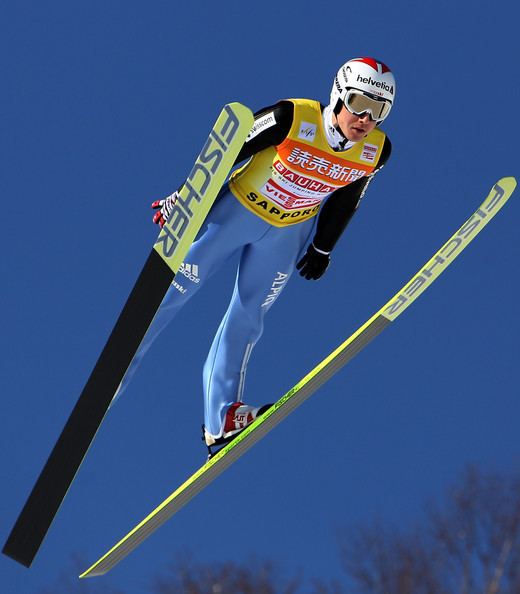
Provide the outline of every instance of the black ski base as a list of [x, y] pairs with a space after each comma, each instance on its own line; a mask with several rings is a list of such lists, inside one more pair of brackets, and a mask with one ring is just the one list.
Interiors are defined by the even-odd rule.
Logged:
[[156, 251], [152, 250], [103, 350], [68, 420], [1, 552], [26, 567], [30, 567], [69, 488], [73, 481], [118, 388], [174, 277], [173, 272]]

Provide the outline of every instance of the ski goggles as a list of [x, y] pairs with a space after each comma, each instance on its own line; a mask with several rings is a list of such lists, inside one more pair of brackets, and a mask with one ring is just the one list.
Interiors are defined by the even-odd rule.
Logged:
[[383, 121], [388, 115], [392, 106], [391, 101], [376, 99], [360, 91], [353, 89], [347, 91], [344, 100], [345, 106], [350, 113], [360, 116], [363, 114], [368, 112], [373, 120], [377, 122]]

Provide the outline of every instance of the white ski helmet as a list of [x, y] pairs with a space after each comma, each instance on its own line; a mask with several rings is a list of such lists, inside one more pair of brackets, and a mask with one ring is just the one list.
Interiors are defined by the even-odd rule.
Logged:
[[339, 70], [334, 80], [330, 98], [330, 104], [335, 113], [339, 112], [342, 104], [346, 103], [349, 92], [353, 90], [383, 103], [376, 119], [380, 122], [387, 117], [394, 102], [396, 85], [393, 74], [385, 64], [371, 57], [363, 57], [349, 60]]

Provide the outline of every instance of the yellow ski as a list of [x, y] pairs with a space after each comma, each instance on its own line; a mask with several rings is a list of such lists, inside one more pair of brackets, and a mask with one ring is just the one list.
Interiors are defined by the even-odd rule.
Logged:
[[170, 518], [228, 467], [311, 395], [335, 373], [348, 362], [376, 336], [410, 306], [435, 280], [490, 221], [510, 197], [516, 186], [516, 181], [512, 176], [501, 179], [494, 185], [486, 199], [477, 210], [401, 290], [397, 292], [383, 307], [261, 416], [215, 455], [101, 558], [82, 574], [81, 578], [104, 575], [152, 533]]

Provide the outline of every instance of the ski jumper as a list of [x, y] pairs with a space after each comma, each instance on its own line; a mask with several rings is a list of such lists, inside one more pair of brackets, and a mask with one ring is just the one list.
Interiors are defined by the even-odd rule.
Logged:
[[247, 366], [252, 351], [263, 332], [264, 316], [279, 296], [294, 271], [297, 260], [311, 240], [318, 249], [331, 251], [357, 207], [371, 178], [389, 156], [390, 145], [384, 133], [376, 128], [362, 141], [338, 152], [330, 146], [323, 109], [318, 101], [296, 99], [282, 102], [255, 114], [255, 123], [237, 160], [249, 159], [245, 165], [233, 173], [221, 191], [204, 224], [189, 251], [122, 382], [118, 396], [125, 390], [140, 362], [157, 337], [183, 306], [224, 263], [236, 255], [239, 260], [235, 284], [231, 300], [213, 341], [203, 371], [204, 417], [206, 429], [215, 436], [221, 435], [223, 415], [229, 405], [242, 399]]

